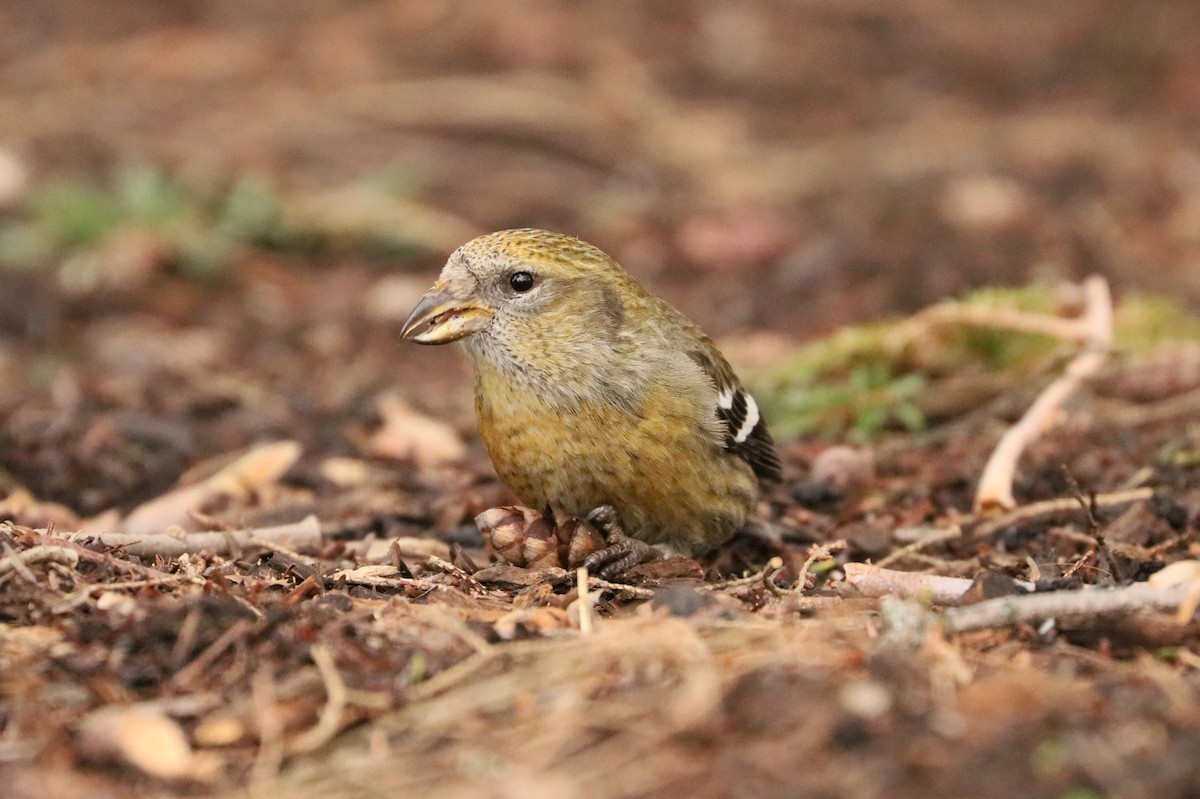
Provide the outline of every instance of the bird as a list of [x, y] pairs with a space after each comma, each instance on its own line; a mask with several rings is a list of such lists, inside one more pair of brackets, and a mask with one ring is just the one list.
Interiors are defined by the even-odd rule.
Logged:
[[422, 344], [460, 342], [474, 373], [475, 408], [481, 439], [499, 478], [525, 505], [551, 514], [556, 523], [589, 518], [604, 531], [608, 546], [584, 563], [603, 576], [621, 573], [634, 564], [665, 554], [701, 555], [728, 541], [746, 522], [756, 504], [763, 482], [781, 479], [781, 464], [762, 412], [709, 336], [679, 310], [646, 289], [601, 249], [569, 235], [522, 227], [479, 236], [452, 252], [433, 287], [417, 303], [401, 329], [401, 338]]

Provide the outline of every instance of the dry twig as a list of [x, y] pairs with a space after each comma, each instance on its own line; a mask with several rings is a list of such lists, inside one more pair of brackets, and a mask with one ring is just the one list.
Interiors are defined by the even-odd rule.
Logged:
[[450, 576], [457, 578], [467, 585], [473, 592], [482, 593], [487, 593], [487, 589], [473, 576], [455, 564], [434, 555], [429, 555], [426, 561], [426, 565]]
[[20, 552], [9, 551], [4, 558], [0, 560], [0, 577], [12, 571], [19, 571], [28, 581], [37, 582], [28, 569], [29, 564], [48, 562], [55, 563], [74, 568], [79, 560], [79, 555], [72, 548], [50, 545], [38, 545]]
[[578, 620], [580, 633], [584, 636], [590, 636], [593, 630], [592, 604], [588, 589], [588, 569], [584, 566], [580, 566], [576, 571], [577, 585], [583, 588], [576, 602], [580, 603], [578, 607]]
[[946, 528], [934, 529], [926, 535], [892, 552], [878, 561], [875, 565], [881, 568], [888, 566], [906, 557], [917, 553], [926, 548], [935, 544], [960, 538], [962, 534], [961, 526], [956, 524]]
[[228, 649], [235, 644], [237, 640], [250, 634], [255, 628], [254, 623], [246, 620], [238, 620], [219, 636], [204, 650], [172, 677], [171, 682], [175, 688], [185, 689]]
[[[971, 532], [976, 539], [984, 539], [1010, 526], [1042, 516], [1079, 509], [1080, 505], [1077, 497], [1061, 497], [1027, 504], [982, 523]], [[1091, 501], [1096, 508], [1116, 506], [1150, 499], [1153, 495], [1153, 489], [1146, 487], [1094, 495]]]
[[1071, 473], [1064, 468], [1065, 476], [1073, 495], [1085, 513], [1091, 538], [1103, 557], [1111, 575], [1111, 579], [1116, 582], [1122, 582], [1124, 578], [1123, 571], [1108, 545], [1095, 514], [1096, 504], [1096, 494], [1086, 496]]
[[995, 509], [1010, 510], [1017, 504], [1012, 492], [1017, 463], [1024, 449], [1046, 431], [1059, 422], [1063, 405], [1085, 380], [1099, 370], [1104, 363], [1112, 346], [1113, 332], [1113, 313], [1111, 296], [1107, 282], [1101, 276], [1090, 276], [1083, 285], [1087, 305], [1082, 322], [1088, 331], [1087, 346], [1067, 366], [1064, 374], [1047, 386], [1020, 420], [1006, 432], [990, 456], [977, 487], [974, 506], [977, 511]]
[[807, 589], [807, 581], [811, 568], [817, 561], [826, 560], [832, 558], [834, 552], [844, 550], [847, 546], [845, 540], [838, 540], [824, 544], [816, 544], [809, 548], [808, 555], [800, 570], [794, 590], [801, 593]]
[[[773, 585], [773, 577], [783, 565], [782, 559], [776, 556], [770, 559], [763, 569], [746, 576], [714, 583], [706, 583], [700, 587], [704, 590], [715, 592], [731, 591], [754, 585], [762, 585], [766, 587], [768, 582]], [[772, 593], [776, 593], [779, 589], [776, 585]]]
[[37, 542], [34, 546], [46, 546], [71, 549], [79, 559], [100, 566], [107, 567], [139, 576], [139, 578], [153, 580], [169, 576], [164, 572], [105, 553], [92, 550], [76, 542], [77, 537], [80, 541], [89, 537], [81, 534], [65, 536], [47, 529], [35, 529], [17, 526], [12, 526], [12, 532], [20, 534], [23, 542]]
[[250, 774], [250, 791], [253, 796], [264, 797], [277, 795], [274, 786], [284, 758], [284, 722], [280, 714], [274, 676], [269, 666], [263, 665], [254, 673], [251, 685], [251, 694], [254, 711], [254, 717], [258, 732], [259, 745]]
[[593, 576], [589, 576], [587, 583], [589, 589], [601, 589], [607, 591], [611, 591], [620, 594], [622, 593], [637, 599], [652, 599], [655, 595], [655, 591], [651, 589], [643, 588], [629, 584], [617, 583]]
[[1168, 422], [1183, 417], [1194, 417], [1200, 414], [1200, 388], [1150, 404], [1133, 404], [1116, 407], [1103, 414], [1105, 422], [1121, 429], [1126, 429]]
[[321, 711], [317, 722], [313, 727], [296, 737], [288, 748], [291, 755], [314, 751], [330, 741], [341, 730], [343, 716], [348, 698], [346, 686], [340, 675], [331, 653], [325, 645], [318, 643], [312, 646], [310, 652], [322, 678], [326, 693], [326, 702]]

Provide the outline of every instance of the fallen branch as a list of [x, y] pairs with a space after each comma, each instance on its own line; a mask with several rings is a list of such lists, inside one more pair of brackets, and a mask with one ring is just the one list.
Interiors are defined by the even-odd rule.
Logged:
[[1090, 276], [1083, 285], [1086, 301], [1086, 310], [1082, 321], [1088, 332], [1086, 348], [1069, 363], [1064, 374], [1047, 386], [1019, 421], [1007, 431], [991, 454], [978, 484], [974, 504], [976, 511], [1014, 508], [1016, 503], [1012, 490], [1018, 460], [1028, 445], [1060, 421], [1063, 403], [1078, 390], [1083, 381], [1098, 371], [1107, 359], [1113, 341], [1113, 313], [1111, 296], [1107, 282], [1101, 276]]
[[[1192, 580], [1184, 583], [1164, 584], [1139, 583], [1118, 587], [1088, 587], [1081, 589], [1011, 595], [946, 609], [943, 618], [944, 628], [951, 633], [1037, 622], [1050, 618], [1085, 618], [1109, 616], [1149, 610], [1178, 611], [1183, 607], [1189, 611], [1179, 615], [1180, 624], [1186, 622], [1197, 604], [1199, 582]], [[843, 566], [845, 573], [844, 584], [853, 589], [858, 596], [877, 598], [888, 596], [927, 599], [933, 604], [956, 605], [974, 582], [967, 579], [881, 569], [867, 564], [848, 563]], [[1032, 590], [1032, 584], [1016, 580], [1018, 586]]]
[[1092, 588], [1000, 597], [975, 604], [946, 610], [943, 619], [944, 628], [949, 632], [956, 633], [987, 628], [1036, 623], [1049, 618], [1087, 618], [1104, 617], [1148, 610], [1176, 611], [1194, 588], [1188, 584], [1162, 587], [1138, 583], [1132, 585], [1110, 588]]
[[323, 540], [319, 523], [315, 515], [310, 515], [298, 522], [272, 527], [243, 530], [198, 532], [194, 533], [141, 535], [122, 533], [78, 533], [67, 536], [67, 540], [74, 542], [90, 539], [132, 555], [149, 558], [158, 556], [170, 558], [201, 551], [208, 551], [218, 554], [227, 554], [256, 544], [279, 545], [299, 551], [318, 549]]

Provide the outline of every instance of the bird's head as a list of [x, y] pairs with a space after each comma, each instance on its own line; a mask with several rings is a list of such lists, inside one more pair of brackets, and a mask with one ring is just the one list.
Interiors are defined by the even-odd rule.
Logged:
[[437, 282], [413, 309], [400, 334], [405, 338], [421, 344], [442, 344], [467, 338], [468, 350], [503, 354], [517, 361], [544, 364], [569, 356], [580, 357], [580, 342], [603, 342], [606, 332], [613, 335], [625, 319], [625, 299], [642, 290], [610, 257], [596, 248], [570, 236], [529, 229], [516, 229], [486, 235], [468, 242], [451, 255]]

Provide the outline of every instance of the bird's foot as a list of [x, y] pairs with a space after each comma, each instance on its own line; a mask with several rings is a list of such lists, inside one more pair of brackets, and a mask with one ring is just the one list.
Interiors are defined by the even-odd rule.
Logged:
[[606, 580], [615, 579], [634, 566], [661, 558], [662, 554], [651, 545], [629, 536], [622, 527], [615, 509], [610, 505], [603, 505], [589, 513], [586, 521], [593, 525], [601, 532], [607, 545], [602, 549], [593, 552], [584, 559], [583, 565], [590, 572]]

